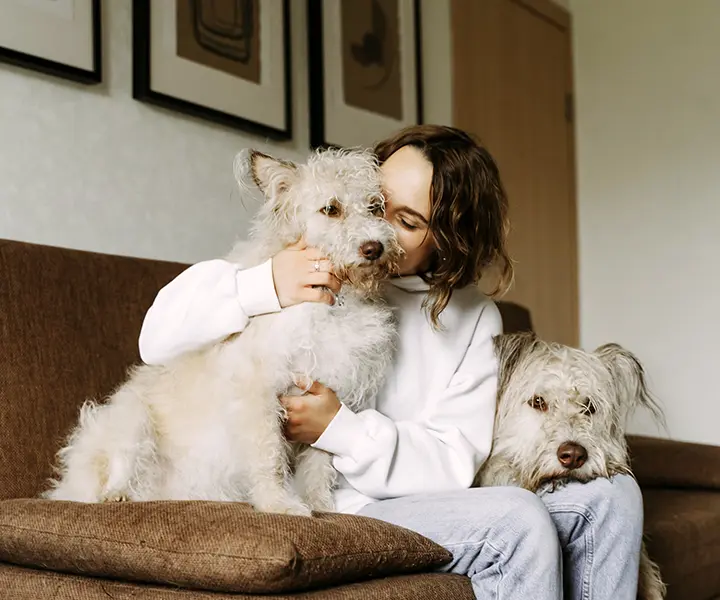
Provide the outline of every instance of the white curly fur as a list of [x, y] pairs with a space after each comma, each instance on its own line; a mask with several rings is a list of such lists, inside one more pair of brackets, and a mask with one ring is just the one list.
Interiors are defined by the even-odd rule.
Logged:
[[[290, 164], [256, 152], [245, 153], [237, 158], [234, 172], [242, 189], [250, 176], [267, 197], [254, 222], [252, 243], [237, 244], [226, 258], [244, 267], [260, 264], [303, 235], [309, 244], [321, 248], [346, 281], [334, 306], [310, 302], [252, 319], [244, 331], [217, 344], [180, 357], [166, 365], [133, 367], [126, 382], [103, 403], [85, 402], [78, 424], [58, 454], [58, 476], [44, 496], [54, 499], [93, 502], [124, 500], [203, 499], [225, 501], [249, 501], [260, 511], [307, 515], [313, 510], [331, 510], [334, 474], [329, 455], [312, 447], [288, 444], [281, 433], [284, 413], [277, 399], [281, 393], [303, 393], [293, 385], [293, 374], [301, 374], [328, 385], [350, 409], [360, 409], [377, 393], [393, 352], [395, 329], [390, 309], [379, 299], [377, 282], [392, 271], [400, 253], [392, 228], [377, 210], [383, 206], [378, 165], [370, 152], [329, 150], [315, 153], [305, 165]], [[358, 248], [367, 241], [380, 241], [386, 250], [378, 260], [363, 259]], [[331, 203], [339, 208], [337, 216], [329, 216], [321, 209]]]
[[[662, 422], [662, 412], [648, 391], [643, 366], [633, 354], [617, 344], [605, 344], [592, 352], [540, 340], [532, 332], [498, 335], [494, 341], [499, 361], [498, 401], [491, 454], [478, 474], [475, 485], [513, 485], [536, 491], [542, 487], [559, 485], [572, 480], [584, 482], [621, 473], [631, 475], [624, 425], [630, 413], [639, 407], [647, 408]], [[643, 543], [637, 598], [641, 600], [661, 600], [666, 594], [658, 567], [651, 561]], [[560, 446], [568, 442], [580, 445], [588, 455], [583, 465], [566, 467], [559, 460]]]

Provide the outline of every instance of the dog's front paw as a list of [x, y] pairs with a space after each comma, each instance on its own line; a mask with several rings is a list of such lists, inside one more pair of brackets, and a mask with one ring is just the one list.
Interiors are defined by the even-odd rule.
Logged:
[[255, 509], [262, 512], [300, 516], [312, 517], [312, 512], [310, 508], [304, 504], [298, 501], [288, 500], [283, 499], [254, 505]]
[[335, 509], [334, 501], [332, 493], [311, 495], [306, 500], [309, 506], [312, 508], [313, 512], [333, 512]]
[[116, 493], [114, 494], [110, 494], [102, 497], [99, 500], [100, 503], [109, 503], [126, 502], [130, 501], [127, 495]]

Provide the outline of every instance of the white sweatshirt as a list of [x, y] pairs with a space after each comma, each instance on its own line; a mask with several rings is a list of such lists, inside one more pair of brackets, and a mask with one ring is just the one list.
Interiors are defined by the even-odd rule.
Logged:
[[[457, 290], [440, 318], [445, 330], [434, 331], [422, 306], [428, 286], [417, 276], [394, 278], [385, 286], [385, 297], [396, 310], [400, 339], [393, 366], [375, 406], [355, 414], [344, 405], [313, 446], [333, 454], [333, 463], [340, 476], [335, 496], [336, 511], [354, 513], [369, 502], [395, 497], [468, 488], [491, 449], [497, 385], [497, 364], [491, 338], [501, 332], [502, 324], [497, 306], [473, 287]], [[145, 318], [140, 337], [140, 355], [146, 364], [161, 364], [191, 349], [196, 349], [242, 331], [254, 315], [280, 310], [273, 283], [271, 261], [245, 271], [224, 260], [213, 260], [195, 264], [161, 290]]]

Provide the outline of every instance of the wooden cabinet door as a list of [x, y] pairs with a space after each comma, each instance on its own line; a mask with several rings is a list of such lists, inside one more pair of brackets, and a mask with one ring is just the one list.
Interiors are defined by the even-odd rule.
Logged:
[[496, 158], [509, 197], [511, 221], [510, 251], [517, 267], [514, 287], [504, 299], [518, 302], [531, 310], [535, 328], [541, 337], [571, 344], [578, 344], [577, 224], [576, 220], [572, 110], [572, 69], [570, 19], [568, 13], [548, 0], [452, 0], [453, 80], [454, 124], [478, 136]]

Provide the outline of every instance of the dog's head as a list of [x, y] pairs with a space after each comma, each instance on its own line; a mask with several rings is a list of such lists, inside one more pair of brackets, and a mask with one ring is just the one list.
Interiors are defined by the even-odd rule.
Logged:
[[505, 464], [511, 465], [513, 477], [521, 486], [535, 490], [547, 483], [569, 480], [587, 481], [596, 478], [629, 471], [625, 436], [625, 420], [636, 407], [645, 406], [661, 419], [659, 408], [649, 393], [642, 365], [634, 355], [617, 344], [608, 344], [590, 352], [555, 343], [542, 342], [533, 333], [502, 334], [493, 340], [499, 361], [498, 403], [493, 453], [500, 453]]
[[369, 151], [328, 149], [315, 152], [304, 165], [278, 159], [253, 150], [236, 164], [236, 176], [241, 183], [248, 169], [253, 181], [265, 196], [265, 202], [254, 223], [253, 236], [262, 243], [277, 250], [295, 242], [302, 236], [310, 246], [318, 247], [329, 259], [336, 274], [343, 282], [365, 291], [374, 291], [379, 281], [396, 271], [401, 251], [392, 227], [384, 218], [384, 199], [381, 186], [381, 174], [376, 158]]

